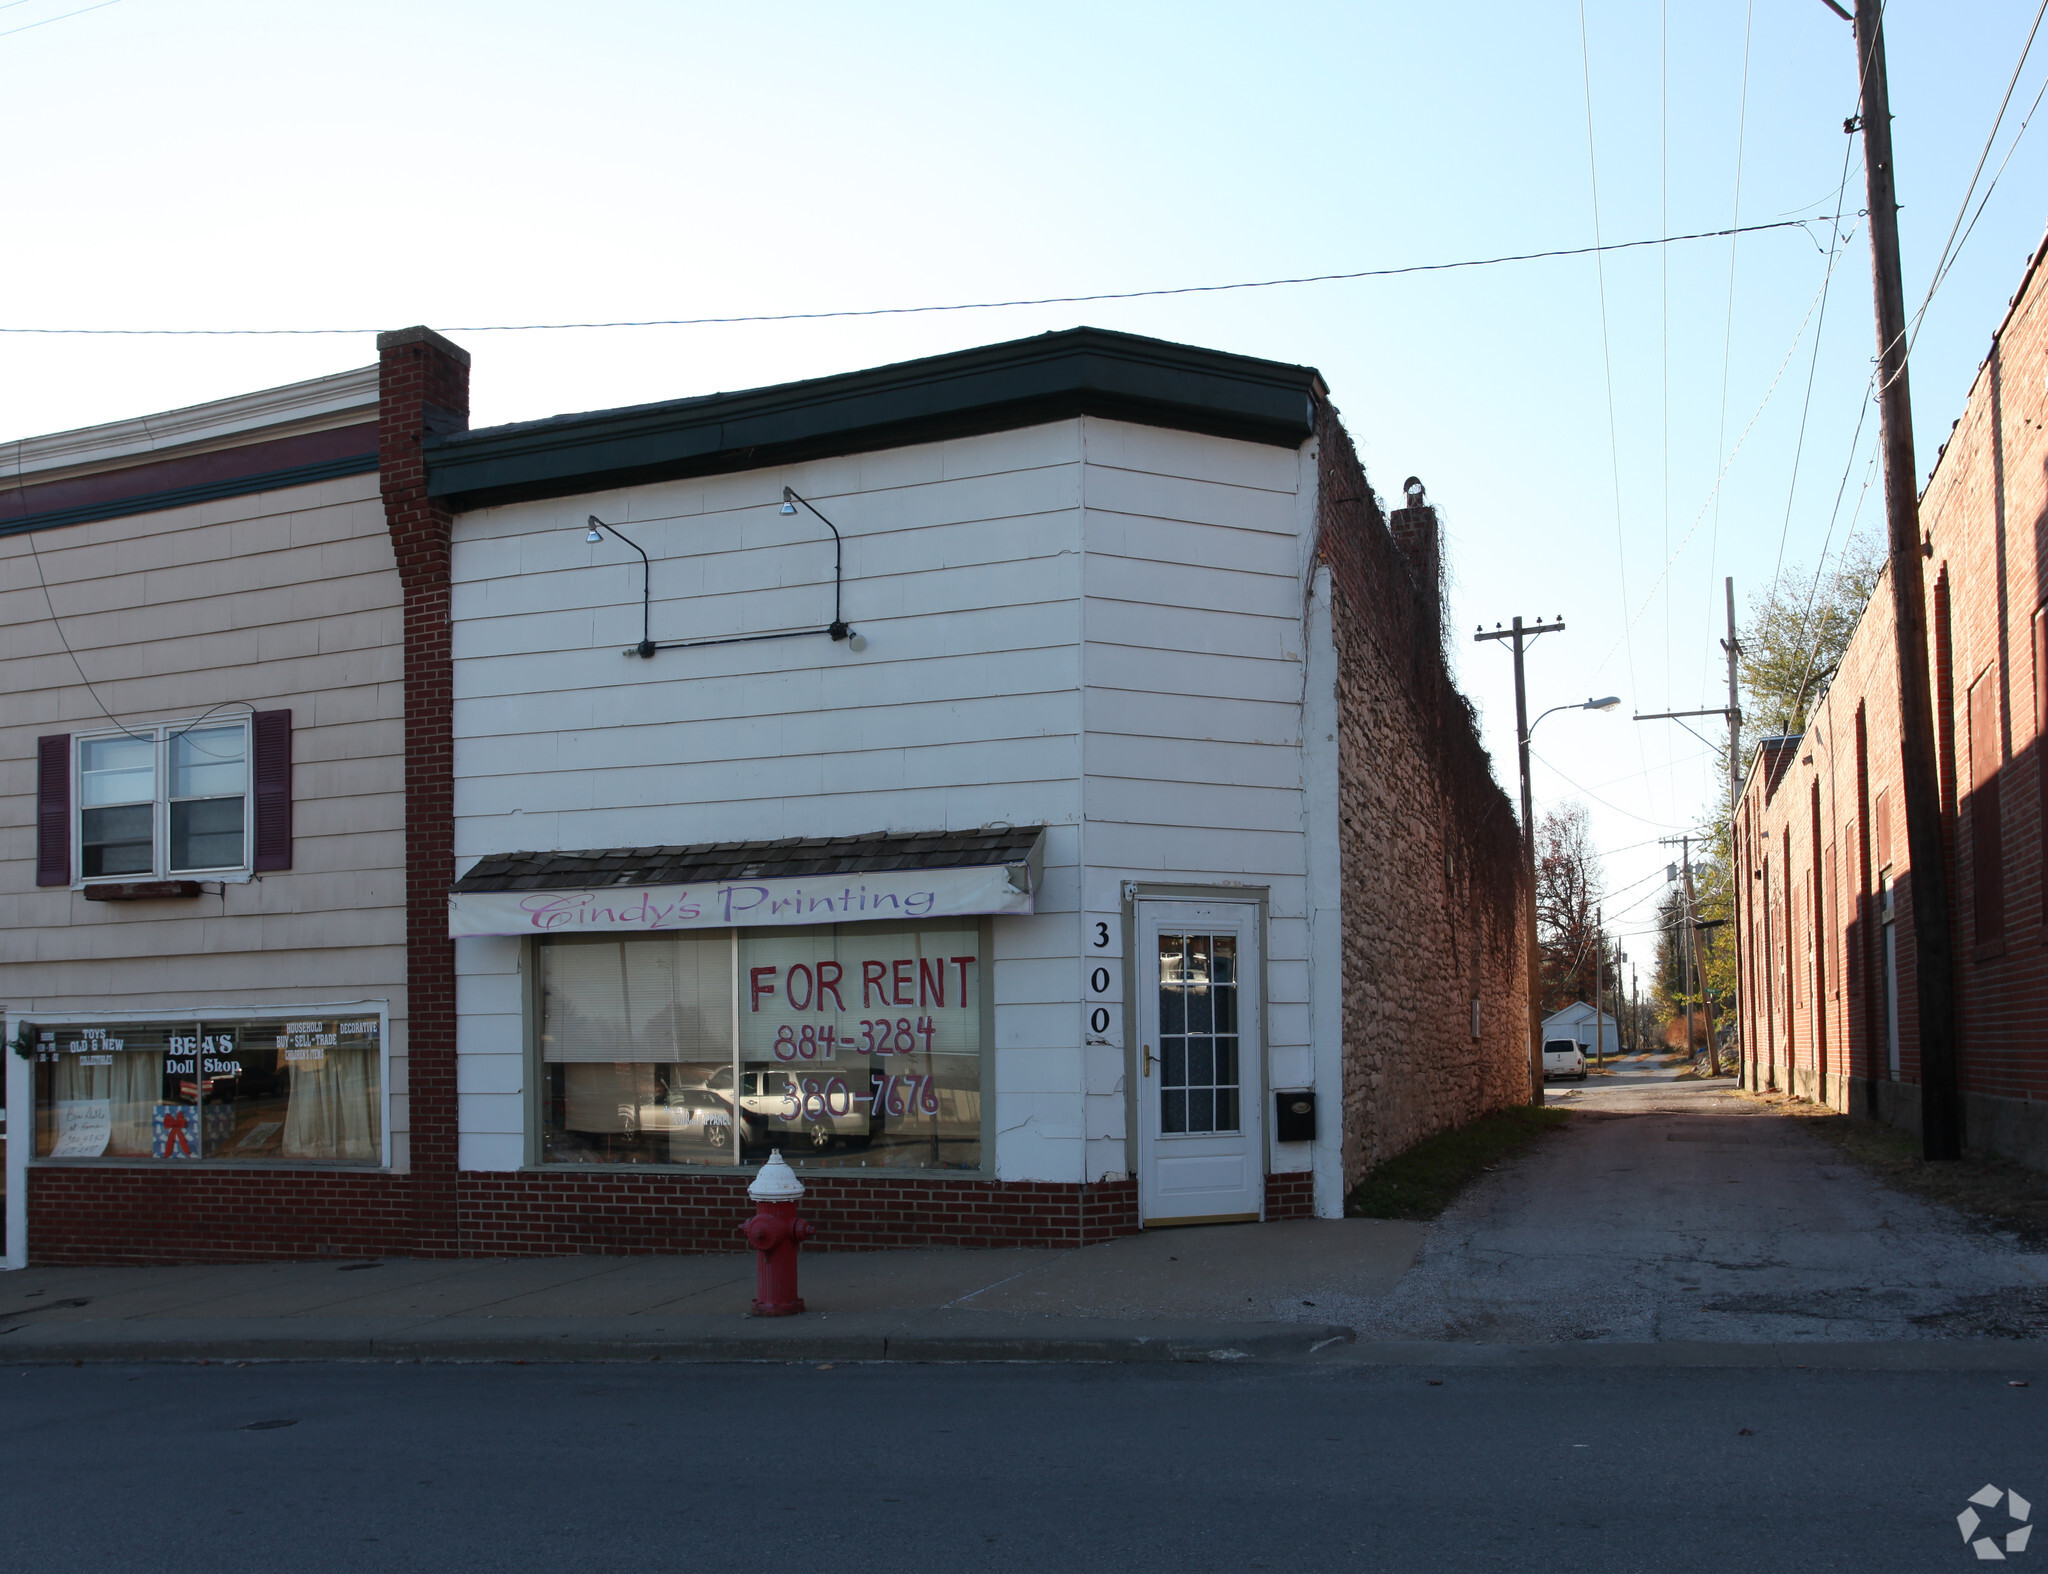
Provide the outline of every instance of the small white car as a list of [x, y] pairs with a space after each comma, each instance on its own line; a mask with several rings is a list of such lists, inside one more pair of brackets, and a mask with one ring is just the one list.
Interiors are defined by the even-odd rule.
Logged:
[[1555, 1077], [1584, 1081], [1588, 1075], [1583, 1047], [1574, 1039], [1550, 1039], [1543, 1044], [1543, 1065], [1545, 1080]]

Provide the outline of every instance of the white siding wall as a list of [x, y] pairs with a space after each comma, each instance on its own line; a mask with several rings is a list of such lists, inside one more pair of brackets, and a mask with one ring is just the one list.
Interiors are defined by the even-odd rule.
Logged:
[[[27, 534], [0, 541], [0, 1004], [20, 1014], [387, 998], [391, 1002], [394, 1162], [405, 1163], [402, 613], [399, 587], [375, 475], [35, 532], [34, 547], [50, 597], [46, 605]], [[127, 723], [191, 717], [214, 706], [292, 709], [295, 811], [294, 868], [177, 901], [90, 903], [76, 890], [35, 886], [36, 737], [106, 728], [102, 704]], [[79, 664], [75, 667], [50, 616], [52, 605]]]
[[[1093, 921], [1107, 922], [1120, 957], [1123, 879], [1269, 887], [1269, 1042], [1278, 1085], [1312, 1080], [1301, 719], [1312, 471], [1297, 452], [1091, 419], [801, 465], [483, 510], [457, 520], [454, 559], [457, 866], [487, 853], [1039, 823], [1052, 827], [1037, 916], [996, 922], [996, 1171], [1001, 1178], [1072, 1182], [1126, 1171], [1120, 967], [1108, 993], [1091, 991]], [[509, 1169], [524, 1161], [521, 945], [492, 940], [459, 942], [463, 1165]], [[870, 642], [862, 654], [818, 638], [624, 657], [639, 635], [639, 559], [617, 542], [585, 543], [586, 514], [618, 526], [653, 558], [654, 639], [705, 638], [828, 621], [831, 543], [810, 515], [778, 513], [785, 483], [816, 503], [846, 535], [845, 616]], [[1112, 1005], [1110, 1033], [1088, 1032], [1089, 1011]]]
[[[802, 465], [479, 511], [457, 521], [454, 560], [457, 864], [496, 850], [630, 846], [1045, 822], [1052, 827], [1039, 917], [998, 923], [995, 972], [999, 1173], [1011, 1178], [1080, 1178], [1072, 1013], [1047, 1000], [1040, 953], [1053, 946], [1073, 972], [1079, 797], [1079, 428], [1071, 423]], [[458, 944], [463, 1165], [504, 1170], [524, 1161], [520, 946], [509, 940]], [[785, 483], [813, 501], [845, 534], [845, 616], [869, 641], [860, 654], [821, 636], [628, 658], [620, 652], [639, 638], [640, 560], [617, 541], [585, 542], [586, 514], [617, 525], [653, 558], [655, 639], [705, 638], [824, 623], [831, 618], [831, 541], [812, 515], [778, 512]]]
[[[1304, 642], [1313, 538], [1313, 449], [1296, 451], [1093, 419], [1085, 424], [1086, 543], [1084, 681], [1084, 940], [1108, 931], [1119, 954], [1123, 881], [1244, 886], [1268, 892], [1266, 1088], [1314, 1085], [1302, 716], [1307, 675]], [[1094, 1175], [1128, 1168], [1121, 1010], [1110, 1010], [1111, 1030], [1087, 1045], [1087, 1169]], [[1110, 963], [1112, 1001], [1151, 982], [1140, 963]], [[1307, 1168], [1307, 1147], [1269, 1148], [1271, 1169]], [[1076, 982], [1092, 1009], [1091, 973], [1106, 953], [1086, 947]]]

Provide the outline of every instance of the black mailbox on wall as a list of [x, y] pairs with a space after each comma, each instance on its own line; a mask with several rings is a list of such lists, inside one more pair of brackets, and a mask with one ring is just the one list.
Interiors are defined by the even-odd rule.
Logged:
[[1316, 1133], [1316, 1095], [1314, 1089], [1277, 1091], [1275, 1095], [1276, 1106], [1275, 1141], [1285, 1143], [1314, 1141]]

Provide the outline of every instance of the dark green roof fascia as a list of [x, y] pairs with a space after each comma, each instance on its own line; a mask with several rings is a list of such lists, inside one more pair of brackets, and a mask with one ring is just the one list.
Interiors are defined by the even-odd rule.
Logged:
[[1313, 400], [1323, 389], [1315, 369], [1085, 328], [847, 374], [758, 389], [459, 433], [428, 442], [429, 492], [461, 509], [756, 467], [1095, 415], [1288, 447], [1298, 447], [1313, 431]]

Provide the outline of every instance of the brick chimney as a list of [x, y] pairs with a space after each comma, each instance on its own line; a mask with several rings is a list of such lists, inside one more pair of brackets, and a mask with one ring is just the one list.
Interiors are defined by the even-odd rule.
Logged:
[[414, 1250], [421, 1255], [452, 1255], [458, 1250], [455, 953], [448, 933], [446, 890], [453, 877], [452, 671], [448, 555], [453, 512], [427, 494], [426, 438], [468, 428], [470, 354], [428, 328], [418, 326], [380, 334], [380, 483], [403, 599], [407, 981], [406, 1147], [404, 1160], [411, 1172]]
[[1406, 560], [1427, 625], [1434, 630], [1441, 625], [1441, 537], [1437, 512], [1426, 502], [1426, 491], [1420, 479], [1412, 475], [1403, 482], [1405, 505], [1388, 513], [1388, 525], [1394, 541]]

